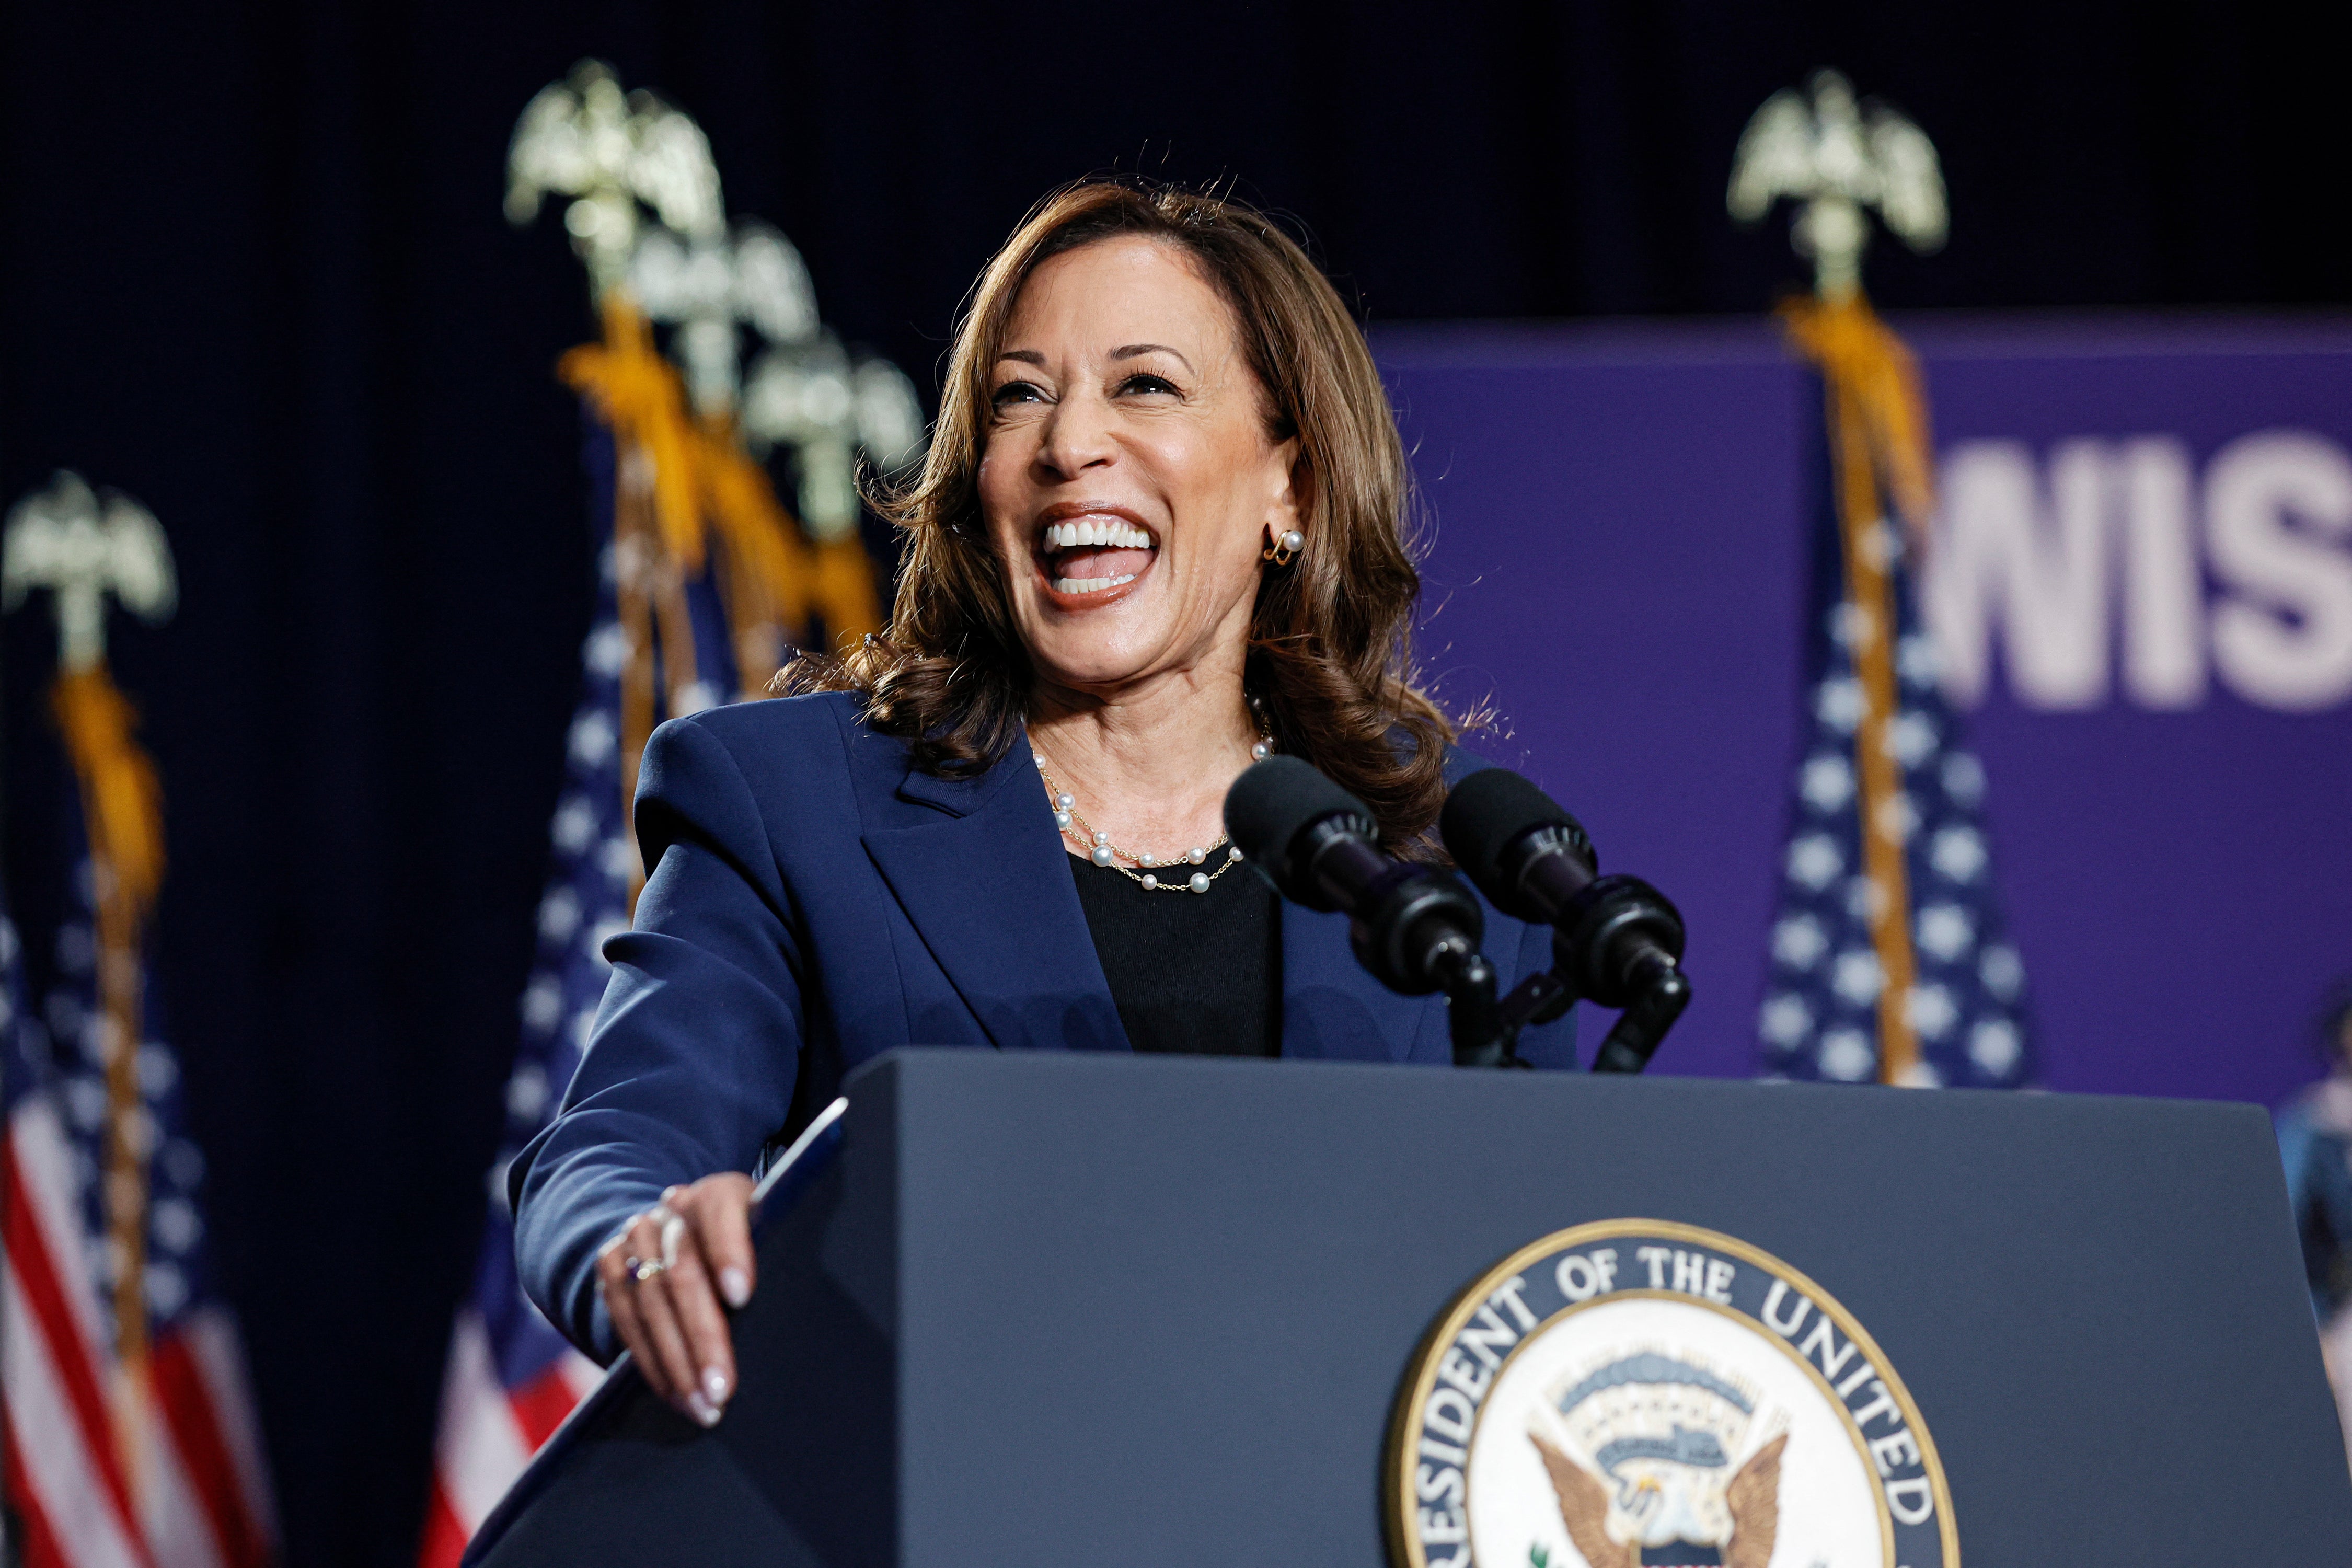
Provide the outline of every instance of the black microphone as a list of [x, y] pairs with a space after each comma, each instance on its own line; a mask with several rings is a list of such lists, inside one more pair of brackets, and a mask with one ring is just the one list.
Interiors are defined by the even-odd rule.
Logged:
[[1596, 1057], [1595, 1071], [1640, 1071], [1689, 998], [1689, 984], [1677, 967], [1686, 940], [1680, 914], [1664, 894], [1637, 878], [1598, 875], [1597, 857], [1580, 823], [1531, 782], [1504, 769], [1486, 769], [1471, 774], [1453, 789], [1441, 816], [1441, 836], [1456, 862], [1496, 907], [1519, 919], [1553, 925], [1557, 974], [1572, 994], [1626, 1012]]
[[1364, 804], [1301, 759], [1277, 755], [1251, 766], [1234, 784], [1223, 806], [1227, 832], [1247, 858], [1285, 896], [1311, 909], [1350, 916], [1350, 942], [1360, 960], [1388, 987], [1409, 996], [1445, 989], [1452, 996], [1484, 981], [1491, 996], [1493, 972], [1477, 949], [1483, 936], [1483, 911], [1467, 889], [1443, 870], [1398, 861], [1379, 847], [1377, 822]]
[[1585, 831], [1576, 818], [1527, 778], [1501, 768], [1488, 768], [1471, 773], [1451, 791], [1441, 815], [1440, 831], [1450, 855], [1496, 907], [1517, 919], [1536, 924], [1550, 924], [1577, 894], [1596, 879], [1597, 856]]

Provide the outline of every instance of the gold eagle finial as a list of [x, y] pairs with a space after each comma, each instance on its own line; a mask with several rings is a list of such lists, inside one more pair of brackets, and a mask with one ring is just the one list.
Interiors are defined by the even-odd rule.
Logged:
[[1851, 298], [1859, 289], [1859, 263], [1870, 237], [1869, 209], [1913, 250], [1927, 254], [1941, 247], [1949, 229], [1945, 184], [1935, 147], [1919, 127], [1899, 112], [1875, 100], [1858, 104], [1847, 80], [1834, 70], [1822, 70], [1809, 83], [1810, 97], [1790, 89], [1775, 93], [1756, 111], [1739, 139], [1726, 201], [1732, 217], [1745, 224], [1759, 221], [1783, 196], [1803, 204], [1790, 233], [1796, 249], [1814, 261], [1818, 295], [1830, 301]]

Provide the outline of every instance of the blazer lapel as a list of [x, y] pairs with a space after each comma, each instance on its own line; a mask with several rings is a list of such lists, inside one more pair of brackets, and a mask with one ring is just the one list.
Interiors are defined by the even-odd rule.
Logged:
[[1451, 1059], [1444, 1004], [1439, 997], [1404, 997], [1388, 990], [1357, 960], [1349, 945], [1347, 918], [1316, 911], [1285, 899], [1280, 906], [1283, 977], [1282, 1053], [1285, 1058], [1360, 1060]]
[[1024, 737], [1000, 764], [976, 778], [952, 781], [909, 770], [898, 792], [900, 798], [934, 808], [937, 816], [911, 826], [870, 830], [862, 837], [867, 852], [930, 952], [999, 1048], [1129, 1049], [1028, 748]]

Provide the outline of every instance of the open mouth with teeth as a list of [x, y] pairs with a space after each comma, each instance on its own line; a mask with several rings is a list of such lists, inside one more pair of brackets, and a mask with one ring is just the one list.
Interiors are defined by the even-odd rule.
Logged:
[[1039, 531], [1036, 551], [1039, 569], [1052, 600], [1064, 607], [1105, 604], [1116, 599], [1150, 570], [1155, 559], [1159, 542], [1148, 528], [1116, 513], [1097, 511], [1045, 522]]

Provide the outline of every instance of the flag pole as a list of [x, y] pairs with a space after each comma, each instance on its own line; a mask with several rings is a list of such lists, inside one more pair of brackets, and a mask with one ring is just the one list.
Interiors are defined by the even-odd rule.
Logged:
[[1926, 416], [1914, 360], [1900, 341], [1872, 310], [1857, 285], [1850, 283], [1831, 296], [1789, 301], [1781, 310], [1792, 343], [1822, 374], [1844, 574], [1847, 622], [1863, 703], [1853, 739], [1865, 872], [1871, 889], [1870, 928], [1884, 982], [1877, 1001], [1880, 1081], [1906, 1082], [1919, 1062], [1919, 1046], [1906, 1005], [1917, 976], [1906, 860], [1909, 833], [1892, 727], [1901, 707], [1894, 651], [1899, 621], [1893, 567], [1904, 546], [1887, 515], [1895, 510], [1915, 539], [1923, 539], [1933, 507]]
[[149, 1172], [154, 1132], [138, 1076], [144, 1001], [141, 943], [164, 870], [161, 795], [153, 765], [133, 738], [135, 712], [112, 681], [106, 661], [106, 608], [112, 597], [152, 622], [167, 618], [176, 605], [176, 584], [167, 542], [153, 516], [125, 496], [95, 494], [78, 475], [60, 471], [50, 487], [12, 510], [0, 558], [11, 605], [33, 586], [50, 591], [58, 631], [58, 668], [50, 700], [77, 782], [92, 886], [98, 996], [107, 1102], [100, 1187], [112, 1279], [114, 1440], [131, 1496], [144, 1497], [149, 1470], [143, 1440], [152, 1389], [146, 1296]]
[[[1985, 971], [1965, 978], [1958, 968], [1992, 924], [1989, 901], [1971, 915], [1951, 900], [1981, 871], [1981, 839], [1972, 825], [1973, 791], [1915, 771], [1951, 746], [1954, 725], [1938, 714], [1931, 648], [1912, 646], [1906, 574], [1925, 561], [1934, 500], [1927, 411], [1916, 359], [1869, 305], [1859, 268], [1873, 214], [1916, 251], [1941, 247], [1949, 221], [1938, 159], [1925, 132], [1886, 104], [1857, 100], [1843, 76], [1822, 70], [1806, 88], [1773, 94], [1751, 119], [1736, 153], [1727, 204], [1735, 219], [1757, 222], [1782, 197], [1799, 205], [1790, 237], [1814, 266], [1813, 293], [1784, 302], [1779, 312], [1792, 348], [1821, 377], [1832, 538], [1822, 537], [1813, 608], [1835, 648], [1817, 672], [1815, 752], [1798, 801], [1811, 837], [1792, 840], [1785, 918], [1775, 929], [1775, 960], [1789, 982], [1763, 1010], [1765, 1040], [1783, 1061], [1813, 1039], [1822, 1076], [1903, 1084], [1944, 1082], [1966, 992], [2004, 1010], [2011, 1000]], [[2000, 1080], [2016, 1068], [2014, 1022], [2006, 1056], [1996, 1040], [1969, 1045], [1963, 1068]], [[1860, 870], [1833, 910], [1823, 904], [1844, 868], [1839, 816], [1852, 802], [1852, 857]], [[1916, 928], [1914, 903], [1937, 899], [1933, 932]], [[1860, 1031], [1866, 1026], [1876, 1041], [1870, 1056]], [[1852, 678], [1831, 679], [1843, 658]], [[1929, 1061], [1925, 1041], [1947, 1055]]]

